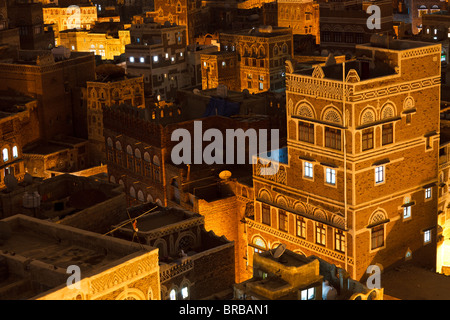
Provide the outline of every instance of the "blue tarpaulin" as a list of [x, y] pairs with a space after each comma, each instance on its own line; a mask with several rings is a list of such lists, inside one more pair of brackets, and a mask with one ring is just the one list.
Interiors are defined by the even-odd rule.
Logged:
[[238, 114], [240, 108], [239, 103], [231, 102], [224, 99], [216, 98], [212, 97], [210, 100], [205, 111], [204, 117], [212, 116], [217, 115], [225, 116], [227, 117]]

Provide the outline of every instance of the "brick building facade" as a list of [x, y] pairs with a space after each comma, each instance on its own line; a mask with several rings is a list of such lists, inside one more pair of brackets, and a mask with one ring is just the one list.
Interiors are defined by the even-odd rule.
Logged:
[[293, 41], [292, 30], [288, 28], [275, 27], [269, 26], [264, 26], [259, 28], [231, 33], [220, 33], [220, 39], [221, 51], [236, 52], [239, 61], [238, 68], [240, 83], [240, 91], [246, 89], [251, 93], [257, 93], [270, 90], [282, 89], [285, 85], [285, 61], [293, 57]]
[[[296, 72], [292, 70], [288, 73], [287, 88], [288, 161], [279, 161], [279, 172], [274, 176], [260, 176], [261, 165], [254, 166], [255, 219], [247, 219], [248, 244], [258, 250], [268, 250], [282, 241], [292, 250], [317, 256], [346, 269], [354, 279], [363, 279], [367, 267], [373, 263], [388, 267], [399, 261], [412, 259], [417, 262], [429, 266], [434, 265], [436, 257], [437, 162], [439, 141], [439, 119], [433, 116], [439, 109], [440, 65], [440, 46], [414, 42], [390, 42], [389, 47], [381, 44], [386, 38], [367, 46], [357, 46], [357, 56], [365, 58], [346, 64], [344, 89], [342, 64]], [[405, 174], [405, 168], [409, 168], [415, 175]], [[344, 97], [346, 108], [342, 108]]]

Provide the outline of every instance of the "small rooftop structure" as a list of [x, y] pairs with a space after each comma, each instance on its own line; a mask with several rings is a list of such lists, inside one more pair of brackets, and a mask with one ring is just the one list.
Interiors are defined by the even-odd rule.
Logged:
[[344, 270], [313, 256], [308, 257], [285, 249], [281, 246], [275, 249], [255, 254], [253, 260], [253, 277], [247, 281], [234, 285], [235, 299], [248, 300], [342, 300], [383, 300], [383, 289], [369, 289], [362, 284], [349, 278], [348, 274]]

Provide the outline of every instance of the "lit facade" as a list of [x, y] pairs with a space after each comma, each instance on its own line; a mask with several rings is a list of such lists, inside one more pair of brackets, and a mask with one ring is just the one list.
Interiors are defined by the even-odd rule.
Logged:
[[106, 163], [105, 142], [103, 132], [103, 113], [102, 108], [114, 105], [127, 104], [138, 107], [142, 107], [145, 105], [143, 79], [142, 77], [131, 77], [121, 76], [117, 78], [105, 76], [105, 78], [87, 82], [87, 123], [90, 154], [92, 164]]
[[310, 34], [316, 37], [316, 43], [320, 43], [319, 18], [319, 3], [315, 1], [283, 0], [278, 0], [278, 26], [292, 28], [294, 34], [305, 35]]
[[98, 24], [90, 30], [67, 30], [59, 32], [59, 44], [73, 51], [86, 52], [92, 52], [96, 55], [100, 55], [102, 59], [112, 60], [125, 52], [125, 46], [130, 43], [130, 32], [127, 26], [120, 23], [112, 23], [106, 22]]
[[[357, 56], [366, 58], [347, 63], [344, 74], [341, 64], [295, 72], [292, 68], [288, 73], [286, 95], [287, 107], [288, 147], [280, 151], [279, 169], [276, 175], [262, 176], [260, 171], [263, 164], [277, 159], [260, 157], [264, 163], [254, 166], [255, 210], [254, 220], [248, 220], [249, 255], [255, 250], [269, 250], [281, 241], [294, 251], [317, 256], [347, 270], [353, 279], [362, 279], [369, 264], [379, 264], [385, 268], [398, 262], [411, 259], [428, 266], [433, 266], [436, 258], [437, 196], [439, 133], [440, 46], [423, 43], [393, 41], [388, 48], [375, 42], [367, 46], [357, 46]], [[378, 56], [389, 57], [388, 61], [380, 62]], [[405, 173], [406, 168], [412, 170], [414, 174]]]
[[[257, 93], [270, 90], [284, 89], [285, 83], [285, 61], [291, 59], [293, 55], [293, 37], [291, 29], [266, 26], [250, 30], [242, 31], [235, 33], [221, 33], [220, 37], [221, 51], [236, 52], [239, 62], [238, 69], [240, 81], [240, 87], [239, 91], [246, 89], [251, 93]], [[203, 65], [202, 68], [208, 67]]]

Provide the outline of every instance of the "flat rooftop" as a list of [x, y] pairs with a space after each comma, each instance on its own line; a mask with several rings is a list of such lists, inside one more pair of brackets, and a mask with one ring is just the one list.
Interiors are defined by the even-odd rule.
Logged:
[[315, 259], [307, 258], [306, 256], [294, 253], [294, 252], [287, 250], [282, 254], [280, 258], [276, 258], [272, 255], [274, 254], [274, 250], [271, 250], [260, 253], [260, 256], [271, 260], [281, 264], [287, 267], [298, 267], [306, 265], [312, 262]]
[[80, 267], [82, 278], [89, 277], [103, 272], [154, 249], [154, 248], [107, 236], [22, 215], [19, 214], [0, 221], [0, 228], [2, 232], [2, 237], [0, 243], [0, 299], [30, 299], [51, 289], [65, 285], [67, 278], [67, 266], [76, 265]]
[[[148, 232], [164, 227], [168, 226], [190, 219], [197, 219], [202, 217], [197, 214], [191, 213], [191, 214], [186, 211], [179, 210], [175, 209], [158, 209], [154, 211], [143, 217], [138, 219], [138, 227], [139, 231], [144, 232]], [[132, 228], [131, 222], [123, 226], [123, 228], [131, 230]], [[149, 207], [155, 207], [152, 203]], [[146, 212], [142, 209], [142, 213]], [[125, 221], [119, 224], [125, 223]]]

